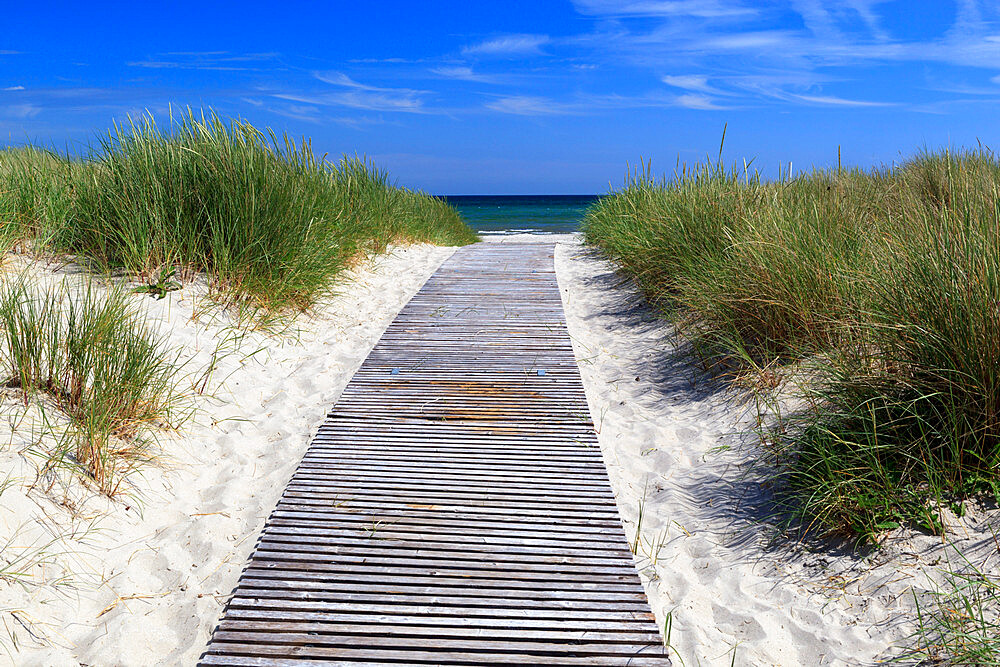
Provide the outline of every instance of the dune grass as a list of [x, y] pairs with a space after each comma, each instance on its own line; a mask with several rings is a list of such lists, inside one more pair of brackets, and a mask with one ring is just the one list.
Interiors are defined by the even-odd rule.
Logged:
[[[237, 311], [240, 321], [267, 326], [277, 318], [306, 310], [333, 288], [340, 273], [362, 256], [382, 251], [391, 243], [425, 242], [462, 245], [477, 239], [455, 210], [441, 200], [391, 184], [387, 175], [362, 159], [346, 157], [334, 164], [314, 155], [310, 143], [256, 128], [244, 121], [189, 111], [162, 129], [151, 116], [117, 125], [98, 138], [87, 157], [78, 159], [33, 146], [0, 150], [0, 253], [17, 249], [48, 256], [70, 256], [98, 273], [140, 279], [146, 284], [132, 291], [160, 297], [181, 286], [178, 281], [203, 271], [217, 300]], [[69, 450], [65, 457], [82, 467], [105, 493], [113, 493], [158, 423], [168, 422], [178, 410], [177, 371], [162, 338], [147, 328], [132, 295], [122, 288], [42, 289], [23, 279], [2, 279], [0, 289], [0, 380], [21, 391], [25, 399], [46, 395], [72, 422], [70, 432], [59, 434]]]
[[39, 238], [39, 245], [45, 245], [54, 226], [62, 226], [67, 219], [72, 205], [72, 193], [73, 183], [83, 163], [70, 161], [54, 152], [30, 146], [22, 148], [9, 148], [0, 150], [0, 251], [5, 252], [20, 242]]
[[117, 126], [100, 138], [88, 159], [78, 161], [32, 147], [0, 152], [0, 243], [8, 249], [19, 240], [30, 240], [41, 249], [84, 256], [99, 268], [149, 276], [169, 265], [183, 271], [205, 271], [219, 297], [252, 313], [307, 309], [330, 288], [337, 275], [358, 256], [380, 251], [393, 242], [471, 243], [477, 238], [450, 206], [435, 198], [391, 185], [386, 174], [358, 158], [344, 158], [335, 165], [315, 156], [308, 141], [299, 142], [238, 120], [225, 121], [213, 114], [196, 116], [190, 111], [164, 131], [149, 117]]
[[7, 387], [17, 389], [26, 401], [45, 394], [71, 421], [69, 436], [58, 440], [71, 443], [72, 451], [62, 452], [89, 474], [100, 491], [115, 494], [131, 462], [139, 460], [151, 434], [180, 415], [181, 396], [178, 387], [179, 367], [164, 338], [149, 328], [134, 301], [124, 289], [101, 290], [90, 284], [74, 288], [64, 284], [44, 289], [23, 276], [7, 282], [0, 290], [0, 376]]
[[914, 646], [900, 656], [903, 662], [917, 661], [922, 664], [977, 665], [1000, 665], [1000, 577], [966, 561], [958, 571], [947, 571], [942, 587], [932, 593], [930, 604], [922, 606], [916, 598], [918, 613], [917, 629], [913, 636]]
[[602, 249], [636, 279], [652, 302], [671, 315], [708, 361], [737, 369], [782, 369], [803, 379], [796, 391], [810, 406], [769, 436], [790, 507], [809, 524], [825, 531], [875, 539], [881, 531], [906, 522], [941, 531], [938, 508], [976, 493], [1000, 494], [1000, 217], [1000, 164], [991, 152], [981, 149], [957, 153], [924, 153], [893, 169], [818, 171], [769, 183], [745, 165], [726, 170], [719, 162], [683, 169], [670, 181], [653, 179], [647, 168], [631, 174], [622, 188], [592, 206], [583, 225], [586, 241]]

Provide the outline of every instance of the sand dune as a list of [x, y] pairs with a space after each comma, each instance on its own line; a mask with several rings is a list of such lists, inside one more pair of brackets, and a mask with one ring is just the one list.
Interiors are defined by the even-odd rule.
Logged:
[[[337, 296], [323, 303], [315, 317], [298, 320], [299, 336], [274, 338], [252, 333], [222, 361], [210, 386], [216, 398], [199, 402], [200, 413], [177, 434], [163, 440], [159, 466], [148, 466], [133, 480], [135, 498], [112, 502], [93, 495], [62, 472], [35, 483], [38, 460], [29, 425], [34, 413], [18, 424], [0, 420], [4, 447], [0, 452], [0, 466], [11, 475], [0, 499], [0, 541], [5, 559], [24, 556], [10, 567], [28, 570], [20, 583], [0, 584], [0, 606], [12, 663], [24, 665], [192, 665], [201, 653], [263, 525], [319, 423], [389, 322], [453, 249], [420, 245], [393, 249], [345, 275]], [[223, 318], [190, 319], [205, 289], [193, 284], [161, 301], [143, 299], [152, 323], [169, 333], [171, 343], [183, 352], [192, 371], [203, 368], [220, 340], [233, 333]], [[24, 412], [22, 404], [8, 396], [4, 408], [5, 417]]]
[[[210, 385], [214, 399], [201, 399], [199, 414], [178, 433], [164, 438], [158, 462], [133, 479], [133, 497], [112, 502], [88, 492], [64, 470], [37, 476], [40, 459], [31, 453], [45, 447], [29, 426], [40, 416], [11, 395], [4, 395], [0, 463], [10, 475], [0, 497], [0, 539], [8, 571], [24, 574], [0, 586], [0, 609], [11, 663], [38, 665], [101, 665], [192, 664], [199, 656], [263, 524], [317, 426], [388, 323], [453, 249], [414, 245], [397, 249], [354, 270], [313, 319], [299, 319], [300, 336], [277, 338], [251, 333], [237, 346], [229, 345]], [[742, 434], [758, 413], [721, 382], [699, 374], [668, 325], [645, 306], [638, 292], [574, 236], [496, 236], [491, 242], [557, 242], [556, 265], [568, 322], [602, 448], [630, 540], [638, 540], [637, 563], [661, 626], [672, 618], [670, 643], [686, 665], [729, 665], [735, 650], [736, 664], [771, 665], [867, 664], [894, 653], [912, 630], [913, 593], [923, 597], [953, 553], [942, 540], [900, 529], [888, 537], [882, 549], [861, 557], [838, 545], [800, 544], [783, 535], [776, 526], [769, 490], [762, 486], [753, 441]], [[142, 299], [151, 319], [186, 356], [194, 379], [231, 330], [223, 317], [191, 319], [205, 287], [192, 284], [162, 301]], [[996, 569], [997, 550], [989, 531], [1000, 527], [996, 510], [980, 510], [955, 520], [951, 539], [975, 564]], [[40, 277], [55, 281], [66, 269], [38, 270]]]
[[[729, 665], [735, 649], [737, 665], [865, 665], [898, 653], [915, 627], [914, 594], [924, 598], [949, 562], [959, 568], [958, 550], [977, 566], [996, 572], [1000, 555], [991, 535], [1000, 527], [1000, 512], [979, 509], [955, 521], [947, 541], [901, 528], [887, 536], [882, 548], [867, 555], [852, 554], [846, 545], [801, 543], [782, 535], [777, 526], [770, 492], [761, 484], [765, 473], [752, 467], [760, 458], [746, 432], [758, 414], [753, 404], [744, 402], [725, 384], [701, 375], [673, 334], [672, 326], [654, 315], [635, 288], [616, 274], [613, 266], [577, 243], [563, 242], [557, 247], [556, 264], [569, 326], [601, 444], [629, 539], [641, 538], [637, 559], [652, 606], [662, 625], [672, 614], [671, 643], [686, 665]], [[641, 505], [641, 529], [636, 530]]]

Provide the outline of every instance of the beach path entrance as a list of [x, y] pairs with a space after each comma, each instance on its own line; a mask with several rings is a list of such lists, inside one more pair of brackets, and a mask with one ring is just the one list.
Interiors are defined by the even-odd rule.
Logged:
[[200, 662], [205, 665], [379, 664], [384, 665], [670, 665], [636, 570], [604, 467], [565, 322], [553, 264], [554, 245], [481, 243], [460, 249], [440, 267], [391, 324], [329, 413], [274, 511]]

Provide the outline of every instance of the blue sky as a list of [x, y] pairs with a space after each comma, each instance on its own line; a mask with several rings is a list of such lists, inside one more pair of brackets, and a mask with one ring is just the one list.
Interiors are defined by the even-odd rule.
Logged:
[[0, 142], [18, 144], [30, 140], [79, 151], [113, 120], [148, 111], [163, 120], [172, 106], [208, 107], [295, 135], [309, 135], [318, 153], [364, 153], [403, 185], [438, 193], [600, 193], [622, 180], [627, 164], [649, 158], [655, 172], [672, 172], [677, 160], [692, 162], [714, 153], [727, 123], [726, 160], [752, 159], [768, 175], [791, 162], [795, 170], [836, 164], [838, 144], [847, 164], [869, 165], [900, 160], [923, 147], [1000, 145], [1000, 7], [997, 2], [894, 0], [772, 0], [631, 0], [410, 2], [343, 2], [193, 3], [19, 3], [5, 8], [0, 40]]

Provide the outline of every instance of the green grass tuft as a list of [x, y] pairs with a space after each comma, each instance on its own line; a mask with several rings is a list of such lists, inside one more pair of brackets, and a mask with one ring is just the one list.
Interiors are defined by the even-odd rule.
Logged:
[[72, 422], [73, 459], [92, 477], [99, 490], [112, 495], [123, 479], [121, 464], [137, 457], [145, 446], [148, 434], [176, 418], [181, 397], [177, 385], [178, 367], [163, 338], [150, 329], [126, 291], [120, 288], [102, 292], [90, 284], [74, 289], [66, 284], [44, 290], [23, 277], [4, 284], [0, 292], [0, 375], [5, 386], [19, 390], [26, 400], [44, 393]]
[[[243, 321], [268, 326], [277, 317], [308, 309], [332, 289], [340, 272], [362, 257], [385, 250], [388, 244], [418, 242], [463, 245], [478, 239], [453, 208], [437, 198], [392, 185], [387, 174], [360, 158], [345, 157], [334, 165], [314, 154], [310, 143], [256, 128], [247, 122], [189, 110], [164, 130], [149, 116], [119, 124], [99, 138], [87, 159], [75, 159], [32, 146], [0, 150], [0, 253], [20, 249], [46, 255], [67, 255], [107, 274], [125, 273], [146, 283], [131, 291], [160, 298], [181, 287], [178, 280], [197, 271], [207, 274], [214, 298], [236, 310]], [[178, 410], [177, 371], [161, 337], [149, 330], [127, 289], [42, 289], [21, 278], [0, 285], [0, 381], [30, 397], [46, 395], [71, 419], [71, 432], [56, 434], [72, 450], [65, 453], [91, 475], [102, 492], [113, 493], [157, 424], [171, 420]], [[197, 390], [203, 392], [210, 368]]]
[[717, 162], [680, 170], [672, 181], [653, 179], [647, 167], [629, 176], [621, 189], [593, 205], [584, 223], [585, 240], [602, 249], [636, 279], [654, 304], [670, 313], [707, 359], [741, 369], [768, 369], [793, 364], [804, 381], [798, 391], [813, 406], [781, 425], [786, 430], [770, 434], [786, 491], [800, 517], [827, 532], [844, 532], [872, 540], [887, 528], [906, 522], [937, 532], [943, 529], [937, 507], [977, 492], [1000, 495], [1000, 228], [1000, 164], [991, 152], [983, 149], [961, 153], [923, 154], [893, 169], [818, 171], [769, 183], [744, 166], [726, 170]]
[[149, 277], [165, 266], [207, 272], [218, 295], [249, 312], [273, 312], [306, 309], [329, 290], [337, 275], [358, 256], [384, 250], [389, 243], [424, 242], [463, 245], [477, 240], [452, 207], [435, 198], [391, 185], [386, 174], [359, 158], [345, 158], [333, 165], [315, 156], [308, 141], [297, 142], [268, 130], [262, 132], [243, 120], [225, 121], [213, 114], [197, 117], [190, 111], [166, 132], [149, 117], [117, 126], [100, 139], [90, 158], [82, 163], [33, 148], [2, 151], [0, 161], [0, 248], [8, 249], [20, 239], [33, 239], [41, 249], [82, 255], [106, 270], [121, 270]]
[[1000, 578], [987, 567], [975, 565], [959, 553], [959, 566], [945, 569], [943, 583], [928, 595], [928, 599], [923, 605], [915, 592], [914, 597], [917, 608], [917, 629], [910, 638], [912, 645], [900, 655], [900, 661], [928, 664], [969, 665], [1000, 665]]

